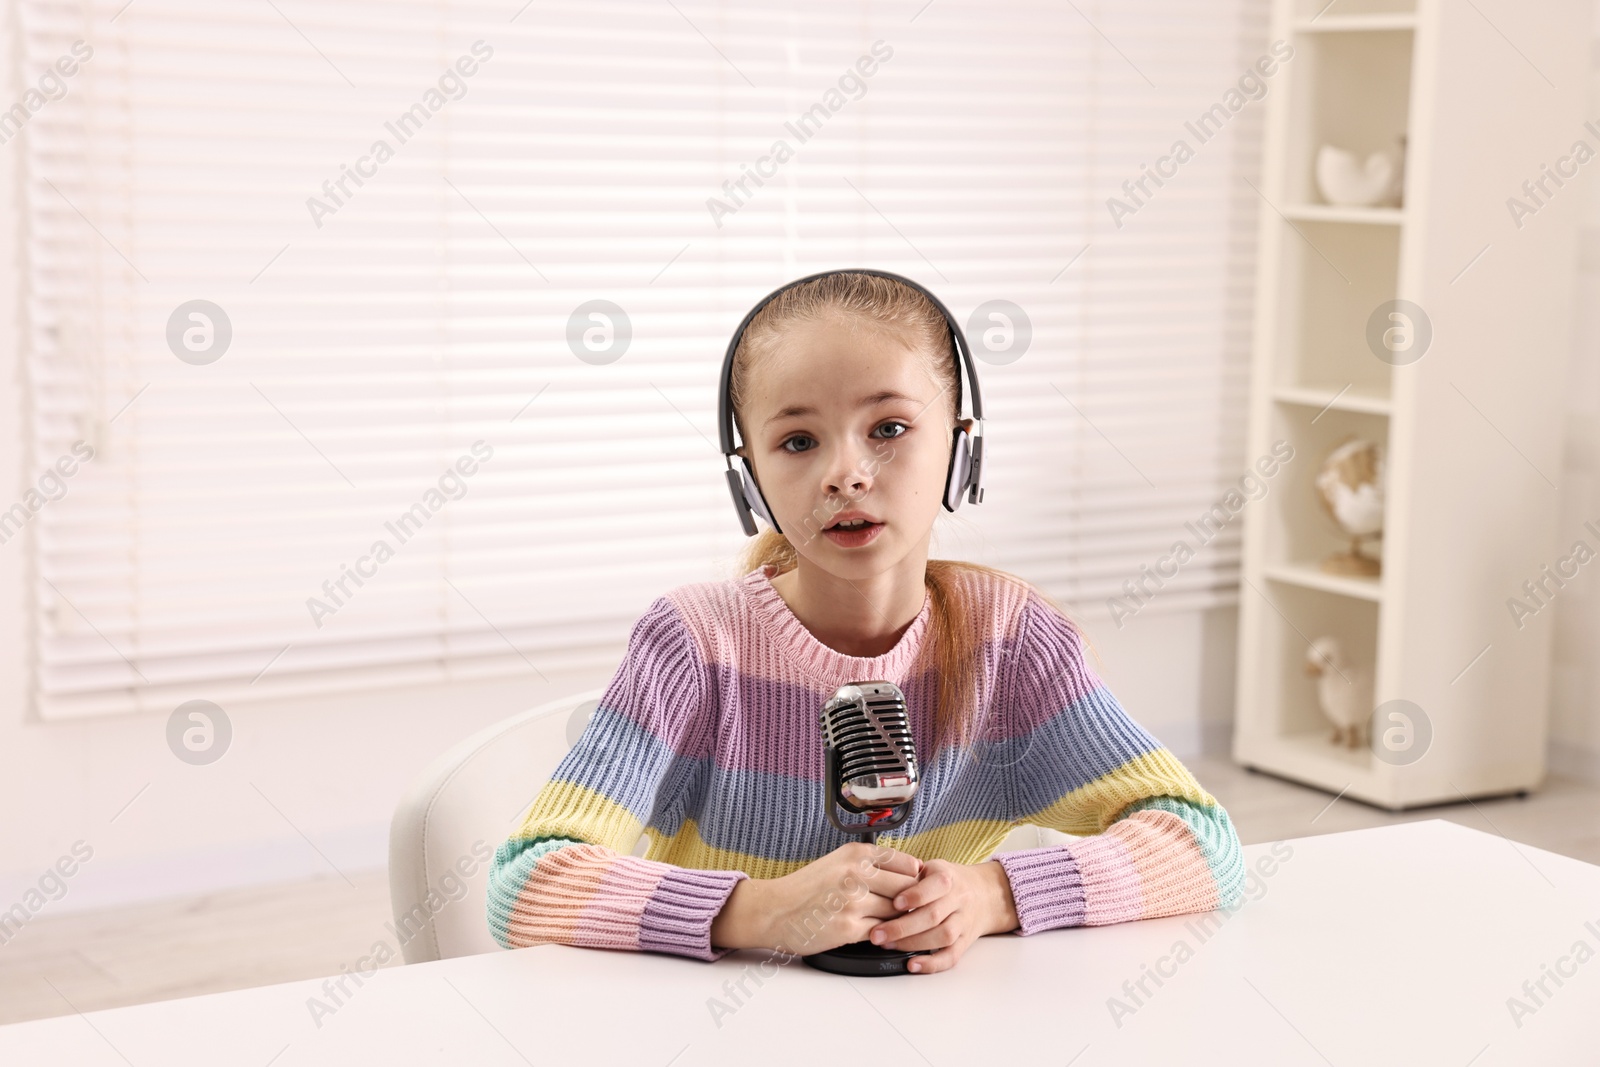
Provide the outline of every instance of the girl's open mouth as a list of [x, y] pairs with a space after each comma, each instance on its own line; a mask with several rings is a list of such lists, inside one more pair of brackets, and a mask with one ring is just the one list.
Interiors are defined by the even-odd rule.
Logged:
[[876, 538], [885, 523], [877, 522], [864, 525], [854, 529], [829, 528], [822, 531], [827, 538], [840, 547], [853, 548], [865, 546]]

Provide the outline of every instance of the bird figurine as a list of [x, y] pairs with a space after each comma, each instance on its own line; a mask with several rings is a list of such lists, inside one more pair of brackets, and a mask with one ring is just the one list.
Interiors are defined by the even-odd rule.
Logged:
[[1328, 555], [1320, 561], [1319, 568], [1326, 573], [1377, 579], [1382, 573], [1381, 559], [1365, 555], [1361, 550], [1362, 540], [1382, 536], [1385, 508], [1385, 464], [1382, 446], [1375, 442], [1358, 438], [1351, 435], [1335, 447], [1324, 460], [1314, 480], [1316, 496], [1328, 518], [1349, 541], [1348, 551]]
[[1331, 636], [1323, 636], [1313, 641], [1308, 649], [1305, 668], [1306, 674], [1317, 679], [1316, 686], [1318, 703], [1323, 714], [1333, 725], [1332, 742], [1354, 750], [1365, 743], [1367, 727], [1373, 708], [1374, 683], [1371, 668], [1353, 663], [1345, 658], [1337, 640]]

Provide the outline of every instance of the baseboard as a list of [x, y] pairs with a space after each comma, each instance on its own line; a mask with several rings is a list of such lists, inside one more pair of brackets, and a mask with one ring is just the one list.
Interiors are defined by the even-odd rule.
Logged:
[[64, 879], [50, 870], [0, 872], [0, 913], [20, 903], [29, 920], [72, 912], [127, 905], [152, 900], [318, 878], [338, 879], [387, 866], [389, 828], [386, 823], [348, 828], [335, 834], [319, 835], [315, 849], [302, 837], [213, 846], [209, 848], [131, 860], [102, 859], [98, 854], [76, 865], [75, 873]]

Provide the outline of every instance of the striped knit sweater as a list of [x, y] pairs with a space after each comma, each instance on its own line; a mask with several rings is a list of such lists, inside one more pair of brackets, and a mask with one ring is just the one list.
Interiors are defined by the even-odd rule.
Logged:
[[[771, 568], [758, 568], [742, 578], [680, 586], [654, 602], [631, 630], [627, 652], [581, 738], [557, 766], [518, 830], [496, 850], [489, 874], [488, 921], [496, 941], [508, 948], [544, 943], [664, 952], [713, 962], [732, 950], [709, 943], [712, 922], [741, 878], [780, 878], [853, 839], [828, 823], [823, 806], [824, 761], [817, 711], [839, 685], [866, 680], [890, 680], [906, 691], [922, 778], [910, 818], [877, 841], [920, 858], [971, 864], [985, 861], [1018, 824], [1044, 825], [1074, 836], [1068, 843], [996, 854], [1009, 880], [1023, 936], [1059, 927], [1104, 924], [1233, 906], [1241, 894], [1243, 868], [1238, 838], [1225, 810], [1164, 747], [1129, 717], [1085, 661], [1076, 629], [1031, 588], [974, 571], [959, 575], [981, 633], [976, 739], [933, 752], [931, 724], [917, 709], [932, 707], [939, 677], [931, 668], [910, 676], [929, 623], [931, 597], [891, 651], [870, 659], [839, 653], [814, 638], [770, 583]], [[642, 831], [649, 843], [645, 856], [630, 855]]]

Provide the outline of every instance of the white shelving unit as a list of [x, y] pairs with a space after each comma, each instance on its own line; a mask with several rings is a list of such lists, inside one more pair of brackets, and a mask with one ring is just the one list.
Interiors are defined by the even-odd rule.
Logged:
[[[1267, 102], [1249, 435], [1251, 462], [1284, 439], [1296, 453], [1245, 513], [1234, 756], [1242, 764], [1394, 810], [1535, 788], [1543, 779], [1553, 611], [1516, 627], [1505, 604], [1575, 539], [1559, 529], [1562, 393], [1570, 335], [1575, 234], [1581, 191], [1561, 189], [1518, 228], [1505, 203], [1581, 138], [1600, 146], [1585, 129], [1592, 5], [1584, 0], [1542, 0], [1536, 5], [1404, 0], [1275, 0], [1272, 35], [1295, 47]], [[1334, 634], [1350, 657], [1374, 669], [1374, 705], [1402, 698], [1422, 709], [1433, 735], [1421, 759], [1402, 763], [1386, 752], [1335, 747], [1304, 668], [1310, 640]], [[1327, 452], [1352, 434], [1380, 442], [1385, 451], [1387, 503], [1380, 578], [1323, 573], [1320, 559], [1347, 546], [1318, 505], [1312, 482]], [[1394, 146], [1406, 137], [1405, 187], [1401, 207], [1342, 207], [1323, 203], [1313, 178], [1316, 150], [1326, 142], [1360, 155]], [[1399, 365], [1376, 356], [1367, 343], [1368, 318], [1393, 298], [1419, 304], [1432, 324], [1432, 344], [1420, 359]]]

